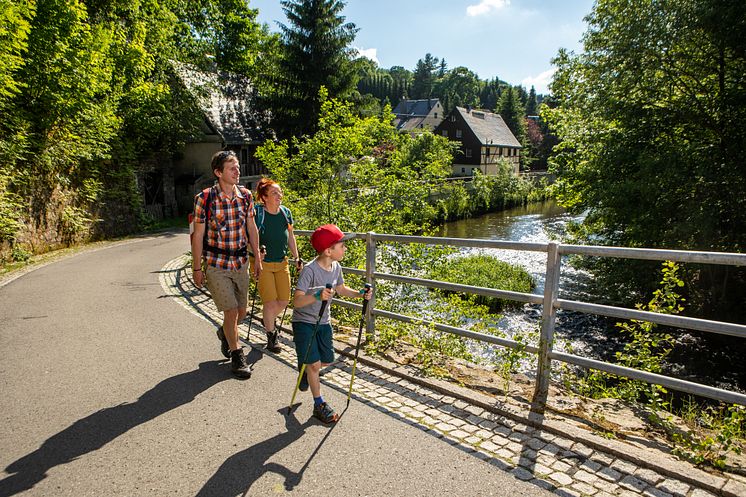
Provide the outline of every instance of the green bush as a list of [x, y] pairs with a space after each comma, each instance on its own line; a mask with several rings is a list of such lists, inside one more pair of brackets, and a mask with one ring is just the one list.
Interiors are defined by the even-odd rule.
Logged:
[[[473, 286], [526, 293], [530, 293], [535, 286], [533, 279], [526, 270], [521, 267], [509, 264], [489, 255], [478, 254], [476, 255], [459, 256], [449, 260], [443, 265], [431, 268], [428, 272], [427, 278], [431, 279]], [[463, 298], [488, 307], [492, 312], [496, 312], [505, 307], [517, 305], [517, 302], [498, 298], [475, 295], [464, 295]]]

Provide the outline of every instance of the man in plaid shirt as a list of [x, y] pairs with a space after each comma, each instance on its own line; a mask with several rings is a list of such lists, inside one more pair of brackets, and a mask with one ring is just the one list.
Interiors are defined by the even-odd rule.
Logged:
[[[247, 248], [250, 244], [253, 254], [258, 254], [258, 233], [254, 218], [253, 200], [250, 191], [238, 185], [241, 170], [235, 153], [231, 151], [221, 151], [212, 156], [211, 167], [218, 181], [216, 185], [201, 192], [195, 196], [194, 218], [194, 231], [192, 241], [192, 265], [194, 284], [200, 288], [205, 281], [218, 310], [224, 313], [223, 324], [217, 331], [223, 355], [231, 360], [231, 370], [236, 377], [244, 379], [251, 377], [251, 369], [238, 339], [238, 323], [246, 316], [249, 282]], [[253, 273], [256, 279], [262, 269], [261, 261], [258, 257]]]

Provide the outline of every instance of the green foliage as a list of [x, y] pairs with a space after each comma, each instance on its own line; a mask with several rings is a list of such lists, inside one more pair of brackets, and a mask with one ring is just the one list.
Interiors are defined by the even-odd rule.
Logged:
[[[561, 140], [551, 165], [558, 178], [554, 191], [562, 204], [575, 212], [587, 211], [586, 228], [578, 240], [611, 245], [730, 251], [742, 251], [746, 241], [746, 184], [743, 165], [746, 160], [746, 137], [742, 124], [746, 115], [746, 26], [731, 20], [746, 18], [746, 3], [740, 2], [669, 0], [654, 3], [622, 0], [598, 1], [589, 17], [583, 52], [576, 54], [561, 51], [553, 62], [558, 66], [551, 89], [558, 105], [554, 108], [545, 107], [542, 113]], [[746, 295], [746, 275], [743, 269], [710, 267], [689, 273], [690, 303], [720, 317], [743, 314], [742, 298]], [[602, 262], [592, 266], [597, 279], [608, 286], [620, 285], [619, 295], [636, 295], [651, 288], [650, 279], [629, 269], [627, 261]]]
[[673, 416], [666, 413], [656, 412], [652, 413], [652, 421], [666, 431], [674, 443], [673, 454], [698, 465], [708, 464], [722, 470], [726, 468], [728, 452], [740, 454], [746, 433], [746, 412], [743, 406], [733, 405], [726, 407], [721, 405], [717, 408], [711, 406], [694, 410], [694, 415], [688, 419], [687, 430], [680, 430], [673, 422]]
[[[660, 373], [664, 362], [673, 345], [673, 338], [670, 334], [657, 331], [657, 325], [647, 321], [632, 320], [628, 323], [617, 323], [618, 327], [630, 337], [622, 351], [616, 353], [617, 362], [624, 366], [654, 373]], [[622, 378], [600, 371], [593, 371], [577, 382], [577, 388], [581, 394], [595, 398], [608, 397], [634, 401], [646, 400], [650, 403], [656, 404], [660, 402], [660, 395], [667, 393], [664, 387], [636, 380]], [[646, 306], [638, 304], [638, 309], [665, 314], [679, 314], [683, 309], [681, 303], [684, 299], [677, 292], [684, 284], [679, 275], [679, 267], [675, 262], [667, 261], [662, 264], [662, 278], [659, 289], [655, 291], [652, 298]]]
[[[664, 387], [640, 381], [617, 377], [603, 372], [591, 372], [583, 378], [571, 377], [568, 381], [578, 393], [596, 398], [618, 398], [633, 401], [646, 401], [650, 413], [649, 418], [652, 423], [665, 431], [675, 445], [674, 454], [698, 464], [710, 464], [721, 469], [725, 466], [726, 456], [729, 451], [740, 453], [744, 437], [746, 415], [742, 406], [731, 405], [727, 410], [696, 406], [693, 402], [686, 403], [679, 413], [689, 428], [684, 431], [674, 423], [671, 403], [665, 397], [667, 392]], [[621, 365], [660, 374], [663, 364], [673, 345], [673, 339], [669, 334], [657, 332], [653, 323], [634, 320], [617, 325], [632, 338], [616, 356]], [[666, 261], [662, 268], [663, 279], [647, 306], [637, 305], [639, 309], [666, 314], [677, 314], [683, 311], [682, 298], [677, 291], [685, 285], [679, 274], [679, 268], [674, 262]]]
[[[443, 264], [429, 269], [427, 277], [431, 279], [485, 288], [491, 288], [526, 293], [530, 293], [535, 285], [530, 275], [522, 267], [509, 264], [489, 255], [476, 254], [460, 256], [449, 259]], [[476, 295], [468, 297], [475, 302], [486, 306], [493, 312], [517, 303], [508, 300]]]
[[514, 88], [509, 86], [503, 91], [496, 111], [503, 119], [508, 127], [516, 138], [521, 143], [525, 143], [526, 139], [525, 107], [520, 100], [518, 93]]
[[355, 115], [351, 104], [327, 98], [323, 90], [321, 94], [322, 105], [317, 132], [312, 136], [294, 140], [292, 148], [287, 142], [267, 143], [257, 150], [257, 157], [267, 166], [273, 177], [283, 185], [288, 201], [297, 212], [298, 226], [310, 228], [329, 222], [337, 223], [343, 230], [361, 232], [373, 231], [406, 234], [424, 232], [435, 215], [435, 210], [428, 201], [429, 181], [445, 177], [450, 167], [450, 147], [444, 138], [427, 133], [414, 137], [396, 132], [392, 124], [389, 110], [380, 115], [362, 118]]
[[138, 230], [144, 220], [139, 182], [147, 174], [167, 167], [189, 137], [199, 131], [201, 117], [191, 98], [172, 77], [171, 60], [188, 60], [203, 68], [213, 61], [231, 70], [250, 71], [263, 62], [260, 49], [277, 40], [256, 23], [256, 12], [239, 0], [198, 0], [192, 3], [151, 0], [140, 2], [83, 2], [79, 0], [56, 0], [41, 2], [0, 2], [0, 108], [3, 114], [0, 132], [0, 246], [5, 248], [18, 241], [32, 245], [36, 251], [93, 237], [125, 234]]

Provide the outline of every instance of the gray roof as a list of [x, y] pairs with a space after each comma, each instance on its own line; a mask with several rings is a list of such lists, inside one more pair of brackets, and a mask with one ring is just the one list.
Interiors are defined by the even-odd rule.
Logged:
[[512, 133], [500, 115], [486, 111], [456, 107], [457, 110], [472, 130], [482, 144], [488, 144], [521, 148], [521, 144]]
[[273, 134], [269, 128], [269, 113], [258, 109], [256, 92], [248, 77], [222, 71], [214, 72], [204, 72], [191, 65], [175, 61], [171, 61], [175, 72], [184, 85], [195, 97], [209, 124], [223, 139], [226, 145], [239, 145], [264, 142], [266, 138], [270, 138]]
[[401, 100], [393, 110], [392, 112], [398, 117], [414, 117], [418, 116], [422, 117], [427, 116], [434, 106], [438, 103], [438, 99], [434, 98], [432, 99], [408, 100]]

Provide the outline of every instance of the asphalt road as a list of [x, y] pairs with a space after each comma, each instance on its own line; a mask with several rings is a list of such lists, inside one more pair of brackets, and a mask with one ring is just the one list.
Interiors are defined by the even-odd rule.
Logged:
[[[188, 248], [186, 234], [162, 234], [82, 253], [40, 268], [0, 287], [0, 469], [0, 497], [15, 495], [74, 496], [232, 496], [236, 495], [381, 496], [486, 496], [549, 495], [548, 491], [526, 482], [407, 423], [354, 400], [335, 427], [326, 427], [311, 417], [312, 401], [309, 394], [300, 394], [301, 406], [289, 417], [279, 412], [287, 403], [294, 387], [295, 372], [284, 364], [254, 349], [249, 357], [254, 364], [254, 376], [245, 382], [233, 379], [221, 355], [212, 324], [187, 311], [162, 289], [158, 278], [161, 267]], [[339, 409], [345, 406], [345, 393], [323, 387], [326, 400]]]

